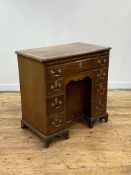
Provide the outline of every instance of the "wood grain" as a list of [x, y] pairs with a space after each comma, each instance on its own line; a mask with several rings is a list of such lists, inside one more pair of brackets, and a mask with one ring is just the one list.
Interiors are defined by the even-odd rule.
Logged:
[[93, 129], [89, 129], [87, 126], [80, 122], [74, 122], [70, 128], [70, 140], [65, 140], [57, 138], [51, 143], [49, 149], [45, 149], [41, 140], [27, 129], [23, 130], [20, 127], [21, 112], [20, 99], [20, 93], [0, 93], [0, 175], [4, 174], [7, 175], [19, 175], [17, 174], [26, 175], [60, 175], [58, 174], [65, 175], [80, 175], [130, 175], [131, 173], [131, 104], [131, 91], [109, 91], [108, 96], [108, 111], [110, 116], [108, 123], [103, 122], [101, 125], [98, 121]]
[[84, 43], [69, 43], [71, 44], [55, 45], [57, 46], [44, 47], [32, 49], [16, 51], [17, 54], [23, 56], [25, 56], [34, 60], [40, 61], [41, 62], [45, 62], [58, 59], [59, 60], [64, 59], [62, 58], [72, 57], [77, 55], [78, 56], [90, 54], [99, 52], [100, 51], [107, 51], [112, 48], [108, 47], [106, 47], [95, 45]]
[[[103, 93], [103, 89], [101, 93], [101, 84], [105, 82], [107, 87], [109, 58], [110, 48], [103, 47], [84, 43], [74, 43], [72, 44], [68, 44], [44, 48], [31, 49], [20, 52], [16, 50], [18, 61], [21, 96], [22, 110], [22, 114], [21, 127], [23, 128], [27, 127], [40, 136], [45, 144], [45, 147], [49, 147], [50, 142], [52, 138], [61, 134], [63, 138], [67, 139], [69, 135], [66, 125], [66, 120], [71, 120], [79, 118], [85, 118], [90, 128], [94, 128], [93, 127], [97, 119], [102, 120], [108, 121], [108, 113], [106, 112], [107, 88], [104, 88], [106, 92], [104, 93], [103, 100], [101, 95], [99, 96], [98, 94]], [[61, 94], [56, 94], [55, 91], [61, 87]], [[49, 88], [54, 90], [54, 94], [53, 91], [50, 97], [49, 93]], [[97, 94], [94, 92], [94, 86], [100, 86], [100, 88], [96, 88]], [[78, 81], [74, 84], [68, 82], [69, 78], [71, 82], [72, 81]], [[63, 81], [63, 85], [58, 81], [59, 77]], [[53, 85], [49, 86], [49, 85], [52, 80], [54, 80]], [[39, 55], [43, 59], [39, 61]], [[63, 115], [58, 114], [64, 111]], [[87, 81], [87, 77], [91, 79]], [[68, 89], [67, 84], [70, 84]], [[35, 56], [37, 59], [33, 59]], [[62, 63], [64, 60], [64, 64]]]
[[20, 82], [22, 108], [22, 113], [23, 111], [22, 118], [24, 119], [33, 126], [37, 129], [45, 134], [47, 134], [48, 133], [46, 113], [46, 87], [44, 87], [45, 83], [45, 70], [44, 65], [38, 62], [26, 59], [26, 58], [19, 56], [18, 57], [19, 72]]

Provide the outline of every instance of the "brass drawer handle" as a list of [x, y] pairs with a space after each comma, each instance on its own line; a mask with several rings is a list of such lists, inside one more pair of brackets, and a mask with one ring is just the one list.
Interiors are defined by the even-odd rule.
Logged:
[[101, 106], [97, 106], [96, 109], [99, 110], [103, 110], [104, 106], [103, 103]]
[[56, 77], [59, 77], [61, 74], [62, 70], [60, 69], [59, 68], [56, 72], [53, 70], [50, 71], [50, 74]]
[[106, 63], [107, 61], [107, 59], [104, 59], [103, 62]]
[[61, 88], [61, 84], [57, 79], [54, 83], [54, 85], [53, 83], [50, 87], [51, 90], [59, 90]]
[[102, 63], [101, 60], [97, 60], [97, 63], [100, 64]]
[[103, 76], [107, 75], [105, 74], [107, 73], [103, 72]]
[[105, 64], [107, 61], [107, 59], [99, 60], [101, 59], [97, 60], [97, 63], [100, 64]]
[[97, 91], [100, 95], [104, 94], [105, 90], [105, 88], [101, 83], [98, 89], [97, 87]]
[[62, 105], [62, 101], [60, 100], [56, 97], [54, 100], [55, 101], [51, 103], [51, 106], [56, 108], [57, 109], [61, 107]]
[[82, 69], [83, 64], [81, 60], [79, 63], [79, 68]]
[[104, 79], [106, 75], [106, 73], [102, 70], [104, 69], [100, 69], [100, 73], [97, 74], [97, 77], [101, 78], [99, 79]]
[[56, 115], [52, 117], [52, 120], [51, 125], [57, 128], [58, 127], [61, 125], [62, 121], [61, 117], [57, 115]]
[[98, 105], [96, 107], [97, 110], [103, 110], [104, 106], [104, 105], [101, 100], [99, 100]]

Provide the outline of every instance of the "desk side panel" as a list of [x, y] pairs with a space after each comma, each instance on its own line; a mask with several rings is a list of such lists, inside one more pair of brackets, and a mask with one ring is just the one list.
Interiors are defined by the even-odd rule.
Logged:
[[39, 62], [25, 58], [26, 57], [20, 56], [18, 54], [19, 77], [20, 81], [21, 98], [22, 108], [22, 118], [32, 126], [34, 127], [44, 134], [47, 135], [48, 133], [46, 109], [46, 95], [45, 76], [45, 68], [43, 64]]

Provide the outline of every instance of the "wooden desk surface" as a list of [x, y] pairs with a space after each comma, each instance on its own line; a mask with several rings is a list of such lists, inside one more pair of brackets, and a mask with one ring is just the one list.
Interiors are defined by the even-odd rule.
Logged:
[[88, 54], [96, 52], [103, 51], [111, 49], [110, 47], [106, 47], [95, 45], [84, 43], [72, 43], [70, 44], [66, 44], [53, 46], [47, 47], [38, 48], [25, 50], [16, 51], [17, 54], [20, 55], [24, 56], [29, 57], [36, 60], [41, 62], [45, 62], [58, 59], [64, 59], [66, 57], [72, 57], [77, 55], [78, 56], [86, 54]]

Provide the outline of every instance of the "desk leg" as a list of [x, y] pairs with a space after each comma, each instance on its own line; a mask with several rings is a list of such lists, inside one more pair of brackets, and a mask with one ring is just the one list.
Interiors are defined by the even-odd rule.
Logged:
[[97, 119], [96, 118], [86, 117], [88, 116], [84, 117], [88, 124], [89, 128], [93, 128], [94, 125]]
[[46, 139], [45, 138], [44, 143], [45, 148], [48, 148], [50, 143], [51, 143], [51, 140]]
[[50, 136], [46, 136], [46, 138], [43, 137], [43, 141], [46, 149], [47, 148], [48, 148], [51, 142], [54, 137], [58, 137], [58, 136], [62, 138], [68, 139], [69, 137], [69, 130], [67, 129], [64, 130], [59, 132], [51, 135]]
[[21, 121], [21, 128], [23, 129], [28, 128], [24, 121], [22, 119]]
[[48, 148], [53, 138], [58, 136], [64, 138], [64, 139], [68, 139], [69, 137], [69, 129], [67, 128], [63, 130], [53, 134], [49, 135], [45, 135], [37, 129], [35, 128], [27, 122], [25, 120], [21, 119], [21, 128], [28, 128], [39, 136], [42, 140], [44, 144], [45, 148]]
[[89, 126], [89, 128], [93, 128], [94, 125], [97, 120], [99, 120], [101, 123], [104, 119], [105, 122], [108, 122], [108, 113], [103, 113], [105, 114], [102, 114], [99, 116], [92, 118], [94, 117], [90, 118], [92, 117], [85, 117], [85, 119], [86, 119]]
[[106, 114], [102, 115], [101, 119], [100, 117], [100, 122], [102, 122], [104, 118], [105, 122], [108, 122], [108, 113], [104, 113]]
[[90, 119], [89, 121], [88, 119], [88, 124], [90, 129], [93, 128], [94, 125], [96, 121], [96, 119]]

